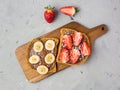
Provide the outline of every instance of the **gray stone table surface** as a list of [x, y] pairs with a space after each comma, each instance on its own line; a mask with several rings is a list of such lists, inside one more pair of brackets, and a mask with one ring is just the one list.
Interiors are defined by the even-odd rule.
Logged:
[[[0, 0], [0, 90], [120, 90], [120, 0]], [[44, 7], [48, 5], [55, 6], [58, 11], [60, 7], [68, 5], [73, 5], [79, 8], [80, 12], [74, 17], [74, 21], [78, 22], [84, 25], [89, 28], [91, 28], [100, 24], [107, 24], [109, 29], [108, 33], [101, 37], [96, 40], [94, 45], [93, 48], [93, 53], [91, 57], [89, 58], [88, 62], [82, 65], [78, 66], [71, 67], [56, 74], [37, 83], [30, 83], [27, 81], [25, 76], [15, 56], [15, 49], [19, 46], [27, 42], [36, 37], [40, 36], [57, 28], [72, 21], [68, 16], [66, 16], [59, 12], [54, 22], [50, 24], [46, 23], [43, 16], [44, 8]]]

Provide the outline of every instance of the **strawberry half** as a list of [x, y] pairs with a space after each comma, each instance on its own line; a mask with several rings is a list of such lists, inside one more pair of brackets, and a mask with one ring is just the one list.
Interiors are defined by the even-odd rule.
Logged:
[[69, 61], [69, 51], [67, 49], [63, 48], [62, 49], [60, 53], [59, 58], [63, 64], [64, 63], [65, 63]]
[[63, 47], [64, 47], [70, 50], [71, 48], [72, 50], [72, 37], [69, 35], [65, 35], [62, 37], [62, 41]]
[[80, 56], [80, 51], [77, 49], [72, 49], [70, 52], [70, 59], [72, 64], [75, 64], [78, 60]]
[[67, 6], [60, 8], [60, 11], [64, 14], [70, 16], [74, 16], [78, 11], [78, 9], [76, 7], [72, 6]]
[[47, 10], [45, 10], [44, 15], [45, 20], [49, 23], [50, 23], [54, 20], [55, 16], [55, 14], [54, 7], [49, 6], [44, 8]]
[[83, 42], [82, 46], [81, 47], [81, 51], [84, 56], [92, 54], [91, 53], [91, 51], [89, 46], [87, 42]]
[[78, 32], [74, 32], [73, 37], [73, 42], [74, 46], [79, 46], [80, 42], [81, 42], [83, 37], [82, 33]]

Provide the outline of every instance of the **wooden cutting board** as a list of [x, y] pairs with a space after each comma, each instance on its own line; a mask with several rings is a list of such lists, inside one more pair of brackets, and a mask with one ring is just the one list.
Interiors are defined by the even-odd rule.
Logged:
[[[93, 45], [94, 42], [96, 38], [97, 38], [104, 34], [108, 31], [107, 28], [107, 26], [103, 24], [90, 29], [87, 28], [80, 24], [76, 22], [73, 22], [69, 23], [65, 25], [50, 32], [46, 34], [39, 37], [37, 38], [46, 37], [53, 37], [60, 38], [60, 29], [64, 27], [69, 28], [76, 29], [78, 31], [83, 32], [87, 34], [90, 40], [91, 45]], [[41, 75], [39, 74], [28, 65], [26, 61], [26, 52], [28, 43], [25, 44], [17, 48], [15, 54], [16, 52], [16, 56], [19, 62], [19, 64], [20, 64], [23, 71], [25, 75], [29, 82], [36, 82], [41, 80], [53, 74], [54, 74], [54, 73], [50, 73], [45, 75]], [[60, 72], [59, 71], [69, 67], [69, 66], [63, 64], [57, 63], [57, 72], [55, 72], [55, 73]], [[93, 53], [94, 55], [94, 52]]]

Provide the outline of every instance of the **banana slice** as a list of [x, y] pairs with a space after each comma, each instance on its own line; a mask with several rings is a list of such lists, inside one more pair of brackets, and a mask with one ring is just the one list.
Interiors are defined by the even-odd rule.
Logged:
[[39, 62], [40, 60], [39, 56], [35, 55], [32, 55], [29, 59], [29, 61], [31, 64], [35, 64]]
[[47, 74], [48, 73], [48, 69], [45, 65], [41, 65], [37, 67], [37, 72], [40, 74]]
[[45, 58], [45, 62], [48, 64], [52, 64], [55, 60], [55, 56], [51, 53], [50, 53], [46, 55]]
[[52, 40], [47, 40], [45, 44], [45, 48], [48, 50], [53, 50], [55, 46], [55, 42]]
[[43, 48], [43, 43], [40, 41], [38, 41], [34, 43], [33, 50], [36, 52], [41, 52]]

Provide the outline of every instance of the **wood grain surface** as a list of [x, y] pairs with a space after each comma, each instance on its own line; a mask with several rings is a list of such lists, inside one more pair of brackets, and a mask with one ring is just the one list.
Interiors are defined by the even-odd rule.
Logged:
[[[60, 29], [64, 27], [65, 28], [71, 28], [81, 32], [86, 33], [88, 37], [90, 40], [91, 45], [93, 45], [96, 38], [97, 38], [104, 34], [108, 31], [107, 28], [107, 26], [103, 24], [101, 25], [99, 25], [93, 28], [89, 29], [80, 24], [76, 22], [71, 22], [67, 24], [48, 33], [37, 38], [46, 37], [53, 37], [60, 38]], [[53, 74], [55, 73], [50, 73], [49, 73], [45, 75], [41, 75], [39, 74], [27, 64], [26, 59], [26, 52], [28, 43], [25, 44], [17, 48], [15, 52], [16, 54], [16, 56], [21, 67], [25, 75], [29, 82], [36, 82], [41, 80]], [[57, 64], [57, 72], [54, 72], [56, 73], [64, 69], [69, 67], [69, 66], [64, 64], [58, 63]], [[95, 52], [91, 53], [94, 54], [94, 53]]]

